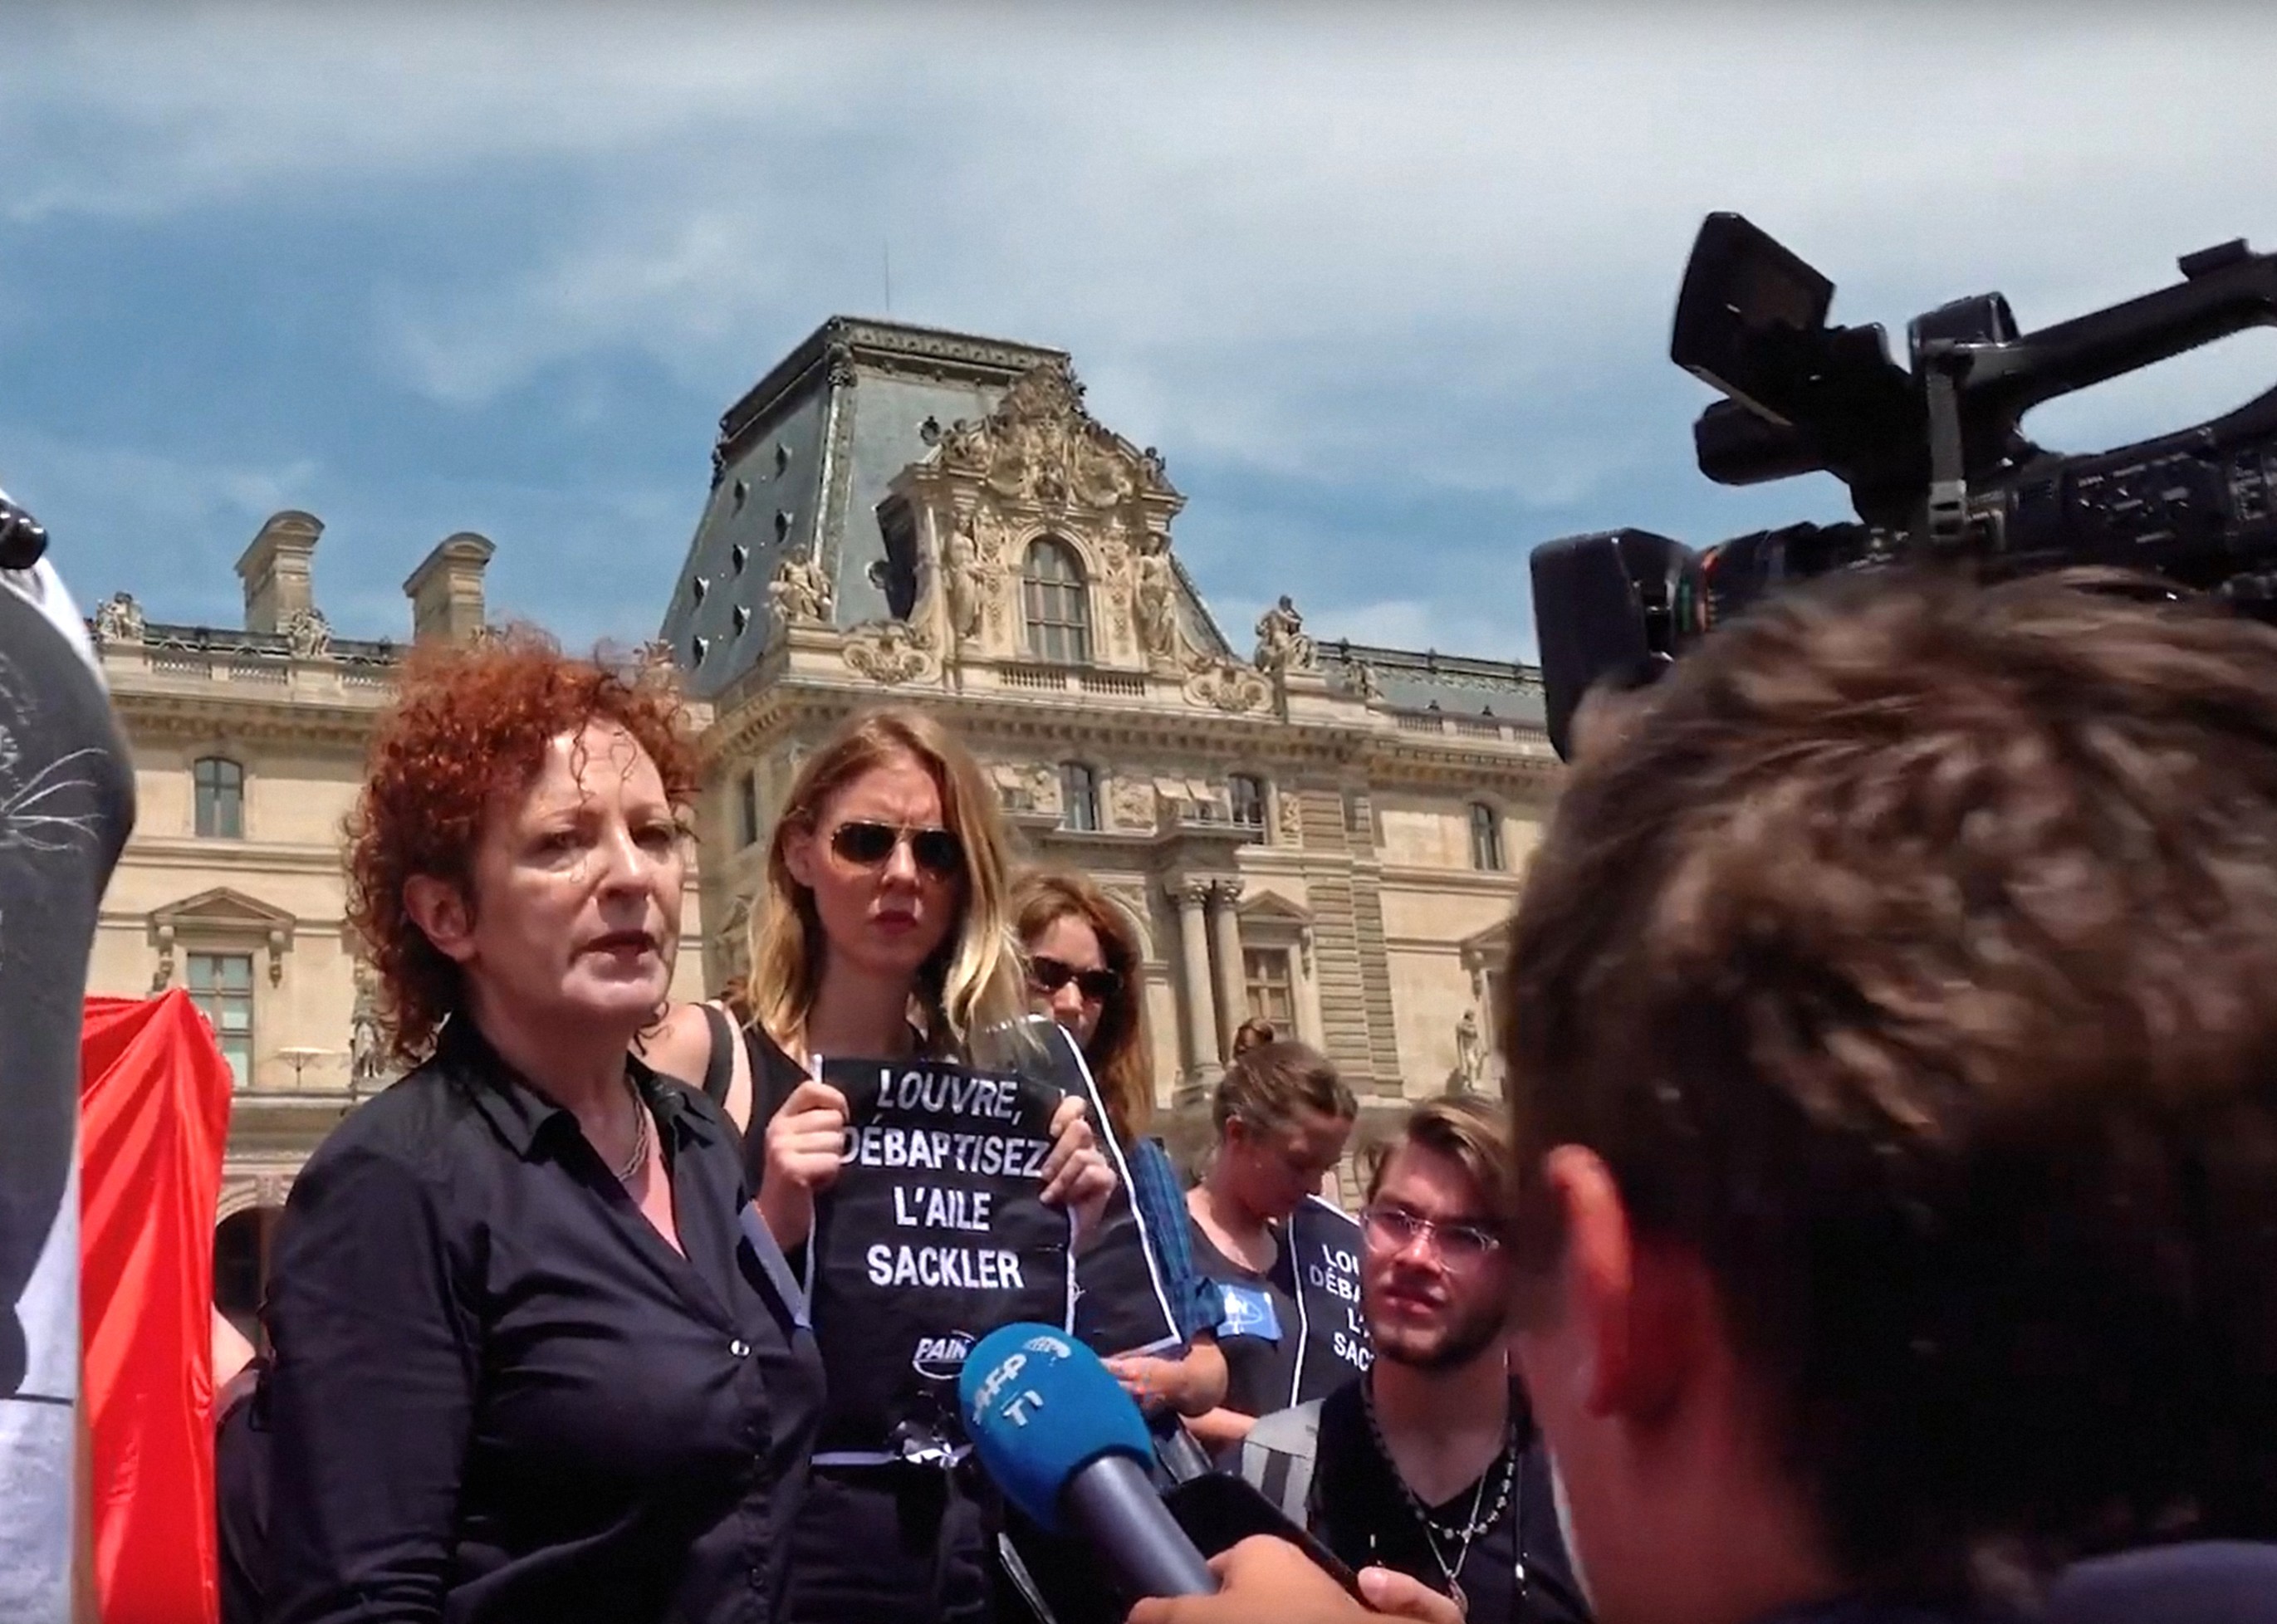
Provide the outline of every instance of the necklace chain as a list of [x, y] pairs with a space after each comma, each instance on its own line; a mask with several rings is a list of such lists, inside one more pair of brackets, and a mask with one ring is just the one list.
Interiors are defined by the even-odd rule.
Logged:
[[[1468, 1521], [1451, 1528], [1443, 1527], [1402, 1476], [1383, 1432], [1376, 1408], [1371, 1379], [1360, 1382], [1364, 1411], [1373, 1441], [1402, 1497], [1424, 1532], [1426, 1544], [1461, 1606], [1467, 1607], [1458, 1580], [1474, 1542], [1498, 1524], [1510, 1506], [1519, 1468], [1514, 1420], [1506, 1425], [1503, 1448], [1477, 1482]], [[1487, 1485], [1497, 1465], [1502, 1468], [1501, 1483], [1492, 1511], [1482, 1518], [1479, 1515]], [[1451, 1566], [1441, 1552], [1442, 1538], [1458, 1547]]]
[[626, 1162], [614, 1172], [620, 1183], [628, 1183], [640, 1173], [647, 1159], [651, 1149], [650, 1114], [636, 1083], [628, 1072], [625, 1081], [635, 1111], [635, 1137], [632, 1148]]

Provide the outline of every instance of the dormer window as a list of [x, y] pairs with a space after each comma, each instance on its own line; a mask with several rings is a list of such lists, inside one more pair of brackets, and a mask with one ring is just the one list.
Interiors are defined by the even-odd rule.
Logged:
[[1072, 547], [1055, 537], [1040, 537], [1029, 544], [1022, 570], [1022, 596], [1027, 653], [1040, 660], [1060, 664], [1089, 664], [1091, 658], [1087, 589], [1079, 561]]

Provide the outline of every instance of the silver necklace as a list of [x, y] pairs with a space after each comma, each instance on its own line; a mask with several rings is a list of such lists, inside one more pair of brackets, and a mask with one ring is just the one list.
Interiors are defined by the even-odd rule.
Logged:
[[[1424, 1533], [1426, 1546], [1448, 1584], [1448, 1594], [1463, 1617], [1468, 1617], [1468, 1598], [1458, 1580], [1474, 1541], [1499, 1523], [1508, 1507], [1516, 1484], [1518, 1462], [1514, 1423], [1506, 1423], [1504, 1446], [1478, 1481], [1467, 1521], [1454, 1529], [1443, 1528], [1401, 1475], [1381, 1426], [1370, 1379], [1360, 1382], [1364, 1411], [1373, 1441], [1397, 1488]], [[1481, 1518], [1487, 1484], [1497, 1463], [1503, 1468], [1502, 1480], [1493, 1511]], [[1457, 1546], [1455, 1560], [1450, 1565], [1439, 1544], [1443, 1537]]]
[[651, 1149], [650, 1114], [636, 1083], [628, 1073], [624, 1080], [635, 1110], [636, 1124], [634, 1144], [625, 1164], [614, 1171], [620, 1183], [628, 1183], [638, 1175], [646, 1162]]

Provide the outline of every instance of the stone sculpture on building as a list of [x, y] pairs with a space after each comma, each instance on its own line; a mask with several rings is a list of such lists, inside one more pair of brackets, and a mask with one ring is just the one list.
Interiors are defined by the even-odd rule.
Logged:
[[1291, 596], [1283, 594], [1276, 606], [1268, 610], [1256, 625], [1257, 646], [1253, 663], [1259, 670], [1273, 675], [1313, 671], [1318, 663], [1314, 639], [1303, 632], [1303, 616], [1295, 609]]
[[144, 639], [146, 624], [143, 611], [129, 592], [117, 592], [98, 608], [95, 619], [95, 629], [97, 641], [105, 643], [130, 643], [141, 641]]
[[361, 1095], [376, 1089], [385, 1081], [385, 1044], [377, 1014], [376, 993], [369, 967], [359, 960], [354, 969], [354, 994], [350, 1028], [350, 1088], [352, 1094]]
[[993, 584], [990, 567], [981, 558], [978, 543], [968, 526], [961, 525], [952, 531], [944, 546], [943, 581], [945, 603], [952, 634], [960, 644], [979, 636]]
[[315, 660], [327, 657], [331, 651], [331, 634], [328, 622], [320, 610], [310, 606], [293, 610], [286, 618], [281, 626], [293, 657], [299, 660]]
[[1482, 1090], [1487, 1073], [1487, 1052], [1475, 1008], [1466, 1008], [1456, 1026], [1457, 1072], [1460, 1085], [1465, 1091], [1476, 1092]]
[[1133, 565], [1137, 634], [1141, 649], [1151, 662], [1168, 663], [1175, 661], [1178, 649], [1177, 589], [1167, 536], [1149, 535], [1142, 544]]
[[829, 624], [834, 596], [830, 581], [818, 565], [809, 558], [785, 558], [768, 589], [769, 600], [784, 628], [799, 626], [824, 626]]

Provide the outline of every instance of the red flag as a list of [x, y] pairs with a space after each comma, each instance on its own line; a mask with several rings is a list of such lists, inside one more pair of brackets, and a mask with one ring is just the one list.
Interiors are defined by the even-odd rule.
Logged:
[[232, 1079], [198, 1009], [179, 988], [153, 1001], [91, 998], [85, 1007], [81, 1091], [82, 1404], [92, 1441], [95, 1566], [103, 1624], [215, 1624], [219, 1612], [214, 1491], [211, 1340], [214, 1236]]

